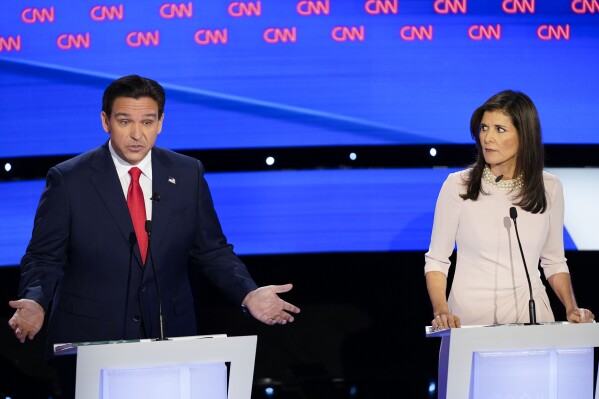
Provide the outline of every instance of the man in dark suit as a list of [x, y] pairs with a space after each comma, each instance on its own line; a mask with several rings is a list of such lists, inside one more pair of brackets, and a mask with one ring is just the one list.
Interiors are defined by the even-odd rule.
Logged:
[[[164, 89], [156, 81], [131, 74], [116, 80], [106, 88], [102, 102], [102, 126], [111, 137], [104, 145], [50, 168], [36, 214], [32, 237], [21, 263], [20, 299], [9, 303], [16, 311], [8, 323], [21, 343], [34, 338], [41, 328], [48, 312], [47, 340], [49, 354], [54, 343], [132, 339], [197, 335], [194, 305], [187, 267], [197, 268], [231, 300], [241, 305], [255, 318], [269, 325], [291, 323], [300, 309], [277, 296], [292, 289], [291, 284], [258, 287], [222, 232], [200, 161], [153, 145], [163, 125], [165, 97]], [[139, 195], [138, 208], [130, 208], [136, 191]], [[163, 331], [158, 314], [162, 313]]]

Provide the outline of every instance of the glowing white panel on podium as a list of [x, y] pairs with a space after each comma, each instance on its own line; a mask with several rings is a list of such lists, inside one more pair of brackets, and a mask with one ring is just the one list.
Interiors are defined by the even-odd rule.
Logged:
[[593, 395], [593, 364], [594, 352], [592, 348], [530, 350], [479, 352], [473, 353], [473, 361], [470, 394], [470, 398], [474, 399], [481, 398], [568, 398], [591, 399]]
[[116, 368], [102, 369], [101, 374], [100, 399], [160, 398], [181, 399], [227, 399], [227, 366], [223, 363], [206, 363], [200, 364], [161, 366], [137, 368]]

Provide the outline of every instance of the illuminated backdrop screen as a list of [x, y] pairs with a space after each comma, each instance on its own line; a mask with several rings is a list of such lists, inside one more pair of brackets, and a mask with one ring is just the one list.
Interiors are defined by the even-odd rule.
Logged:
[[[424, 251], [428, 249], [437, 194], [448, 174], [458, 169], [369, 169], [211, 173], [206, 175], [224, 231], [239, 255], [342, 252]], [[599, 168], [557, 168], [548, 170], [560, 178], [564, 186], [565, 204], [564, 238], [566, 250], [599, 250], [599, 236], [595, 233], [599, 222], [599, 213], [588, 212], [599, 197], [599, 185], [589, 185], [590, 181], [599, 181]], [[25, 251], [31, 232], [36, 206], [44, 185], [44, 181], [0, 182], [0, 215], [4, 227], [0, 231], [0, 265], [17, 265]]]
[[100, 127], [100, 98], [106, 83], [119, 76], [134, 73], [154, 78], [167, 87], [166, 123], [158, 144], [173, 149], [210, 149], [307, 146], [451, 143], [470, 143], [468, 123], [472, 110], [492, 94], [507, 88], [523, 90], [539, 105], [546, 143], [599, 144], [596, 125], [599, 53], [599, 4], [594, 0], [505, 0], [483, 1], [451, 0], [333, 0], [191, 1], [187, 2], [143, 1], [102, 2], [57, 0], [28, 2], [4, 0], [0, 2], [0, 157], [75, 154], [96, 146], [106, 139]]

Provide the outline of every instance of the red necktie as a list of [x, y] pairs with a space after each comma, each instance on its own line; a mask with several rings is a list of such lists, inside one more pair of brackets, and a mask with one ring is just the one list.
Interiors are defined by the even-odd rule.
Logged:
[[142, 259], [143, 265], [145, 263], [148, 245], [148, 236], [145, 230], [146, 215], [145, 204], [141, 187], [139, 183], [139, 179], [141, 172], [140, 168], [132, 167], [129, 171], [131, 178], [131, 182], [128, 189], [127, 200], [128, 207], [130, 212]]

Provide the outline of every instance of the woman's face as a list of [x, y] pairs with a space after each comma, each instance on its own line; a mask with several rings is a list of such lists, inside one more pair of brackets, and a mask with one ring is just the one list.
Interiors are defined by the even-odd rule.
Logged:
[[480, 126], [479, 135], [485, 161], [495, 175], [503, 175], [505, 179], [511, 179], [515, 177], [516, 158], [519, 147], [519, 135], [509, 116], [501, 110], [487, 111], [483, 114]]

